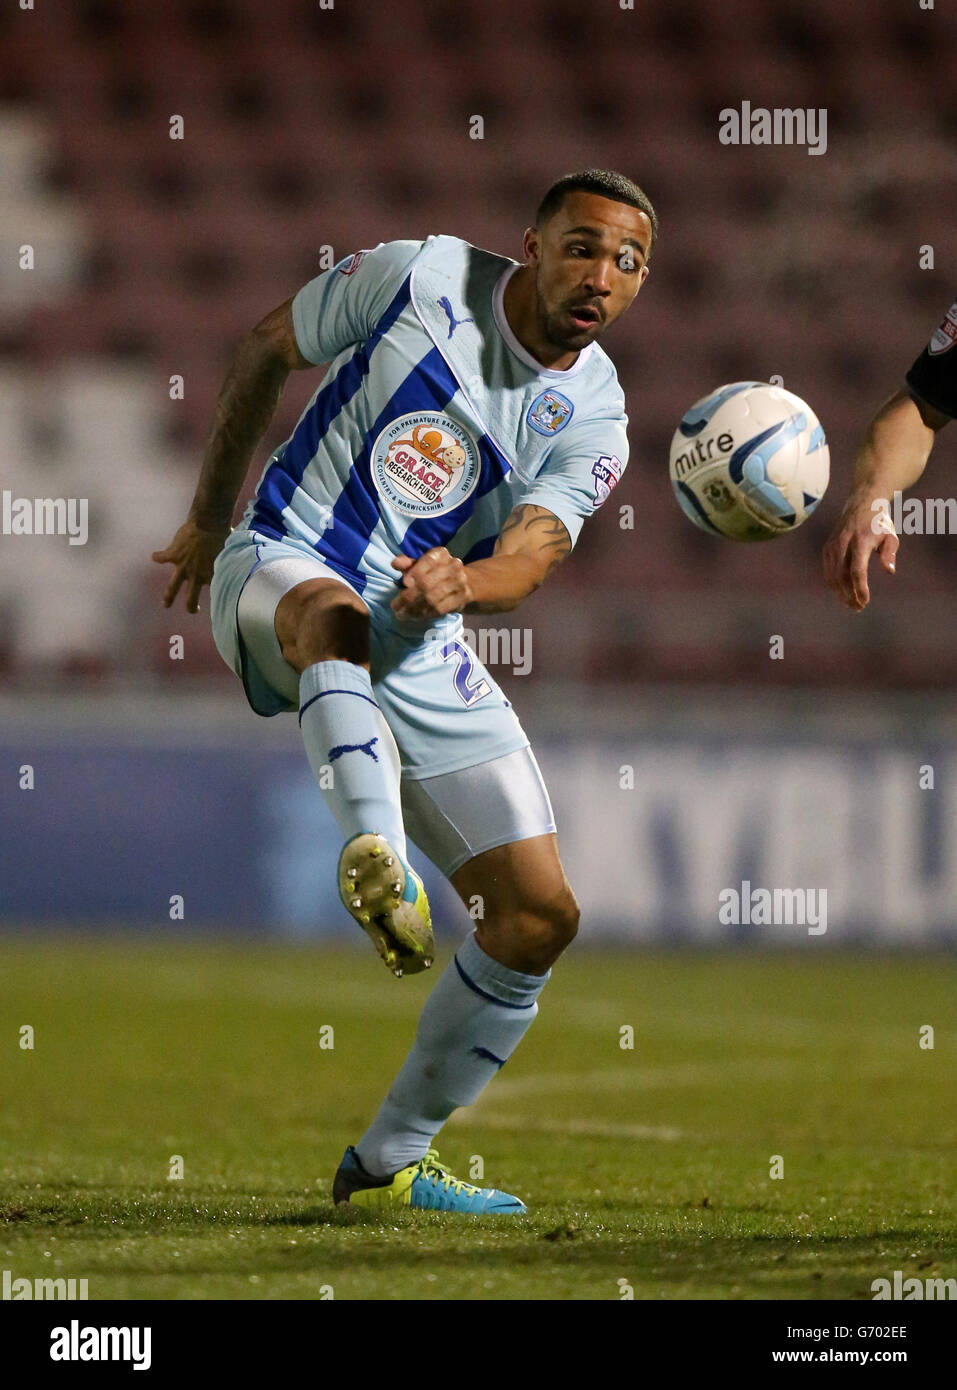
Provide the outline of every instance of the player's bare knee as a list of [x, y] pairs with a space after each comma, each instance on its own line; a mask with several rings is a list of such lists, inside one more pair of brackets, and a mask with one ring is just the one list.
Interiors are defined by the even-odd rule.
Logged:
[[277, 612], [276, 631], [284, 659], [300, 673], [318, 661], [341, 660], [368, 667], [369, 661], [369, 626], [368, 611], [362, 601], [342, 586], [336, 586], [337, 590], [333, 595], [325, 588], [306, 592], [283, 613]]
[[548, 916], [550, 938], [557, 956], [571, 944], [577, 934], [580, 921], [580, 908], [572, 889], [566, 884], [561, 896], [550, 906]]
[[554, 898], [500, 919], [486, 932], [479, 931], [479, 944], [486, 948], [482, 939], [484, 934], [493, 955], [523, 973], [543, 973], [551, 967], [576, 936], [580, 918], [580, 910], [573, 891], [567, 886]]
[[550, 915], [528, 920], [519, 926], [514, 943], [518, 958], [515, 968], [524, 973], [543, 973], [555, 963], [573, 939], [577, 929], [577, 921], [573, 922], [570, 918], [557, 919]]
[[336, 602], [310, 607], [299, 648], [308, 665], [318, 661], [341, 660], [367, 666], [369, 662], [369, 626], [368, 613], [349, 602]]

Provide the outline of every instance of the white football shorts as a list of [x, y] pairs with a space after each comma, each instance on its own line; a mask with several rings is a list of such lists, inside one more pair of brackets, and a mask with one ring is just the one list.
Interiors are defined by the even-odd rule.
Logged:
[[[374, 695], [395, 737], [401, 757], [403, 815], [408, 836], [447, 876], [478, 853], [518, 840], [555, 832], [553, 810], [538, 766], [514, 709], [486, 668], [463, 641], [461, 616], [434, 629], [396, 620], [388, 603], [364, 600], [370, 614], [370, 664]], [[282, 657], [274, 626], [277, 604], [288, 591], [308, 578], [327, 577], [353, 587], [305, 545], [257, 537], [243, 528], [235, 529], [217, 558], [210, 590], [213, 637], [220, 654], [241, 681], [252, 710], [264, 717], [299, 709], [299, 674]]]

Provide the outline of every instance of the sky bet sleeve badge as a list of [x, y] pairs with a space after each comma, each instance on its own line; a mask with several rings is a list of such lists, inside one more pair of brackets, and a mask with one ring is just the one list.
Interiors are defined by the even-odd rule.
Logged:
[[952, 348], [957, 340], [957, 300], [948, 311], [943, 321], [935, 331], [928, 347], [928, 352], [932, 355], [938, 355], [948, 351]]
[[592, 469], [595, 482], [595, 507], [600, 506], [608, 497], [620, 479], [622, 471], [621, 461], [615, 456], [602, 455], [595, 462]]

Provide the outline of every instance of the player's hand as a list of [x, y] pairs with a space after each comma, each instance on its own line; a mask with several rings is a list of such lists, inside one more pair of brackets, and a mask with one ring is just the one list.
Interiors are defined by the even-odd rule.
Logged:
[[883, 508], [875, 510], [872, 503], [877, 499], [868, 495], [849, 499], [839, 520], [823, 549], [824, 572], [828, 584], [853, 611], [861, 611], [869, 603], [868, 568], [872, 554], [876, 553], [885, 571], [892, 574], [896, 572], [896, 557], [899, 541], [888, 511]]
[[462, 611], [471, 599], [466, 567], [460, 559], [453, 557], [445, 547], [436, 547], [426, 552], [416, 560], [404, 555], [395, 556], [392, 566], [401, 572], [401, 590], [391, 602], [392, 609], [398, 618], [432, 620], [447, 613]]
[[214, 562], [229, 534], [229, 529], [212, 531], [201, 528], [189, 518], [179, 529], [166, 549], [152, 552], [152, 559], [159, 564], [172, 563], [175, 568], [162, 600], [165, 607], [170, 608], [184, 583], [188, 585], [186, 596], [186, 610], [195, 614], [199, 609], [199, 599], [202, 588], [212, 580]]

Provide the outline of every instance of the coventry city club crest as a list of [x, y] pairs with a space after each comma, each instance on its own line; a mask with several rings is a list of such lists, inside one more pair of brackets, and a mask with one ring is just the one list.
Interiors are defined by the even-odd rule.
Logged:
[[380, 433], [372, 451], [371, 472], [378, 492], [391, 507], [406, 515], [418, 517], [433, 516], [450, 511], [469, 497], [477, 485], [480, 474], [480, 458], [477, 443], [466, 430], [446, 416], [433, 412], [416, 412], [396, 419]]
[[527, 420], [530, 427], [541, 435], [552, 436], [564, 427], [571, 418], [574, 407], [572, 402], [562, 394], [554, 390], [545, 390], [533, 401], [527, 412]]

